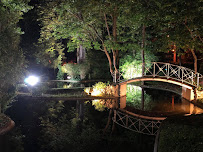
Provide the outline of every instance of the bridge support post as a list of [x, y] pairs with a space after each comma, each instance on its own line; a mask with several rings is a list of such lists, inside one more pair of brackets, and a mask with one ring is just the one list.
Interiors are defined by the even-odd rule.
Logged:
[[121, 98], [120, 96], [120, 108], [123, 109], [126, 107], [126, 96], [122, 96]]
[[182, 87], [182, 97], [190, 101], [194, 100], [194, 95], [195, 97], [194, 91], [191, 89], [185, 88], [187, 87]]
[[119, 88], [118, 86], [119, 90], [119, 97], [126, 96], [127, 90], [127, 83], [126, 83], [119, 84]]

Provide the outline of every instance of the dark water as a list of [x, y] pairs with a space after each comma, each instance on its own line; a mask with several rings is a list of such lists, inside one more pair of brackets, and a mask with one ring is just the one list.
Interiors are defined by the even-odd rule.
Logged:
[[142, 152], [149, 151], [153, 151], [154, 137], [135, 133], [118, 126], [112, 131], [112, 122], [111, 120], [104, 135], [103, 131], [106, 126], [108, 121], [109, 111], [107, 108], [100, 108], [101, 105], [92, 104], [92, 101], [82, 101], [84, 100], [70, 101], [38, 100], [31, 98], [19, 97], [5, 113], [14, 120], [16, 124], [15, 128], [7, 134], [1, 137], [1, 152], [72, 152], [96, 152], [94, 151], [103, 152], [119, 152], [124, 151], [128, 152], [135, 151]]
[[[155, 136], [150, 136], [136, 133], [116, 125], [114, 129], [112, 120], [113, 114], [109, 116], [109, 109], [113, 107], [120, 107], [137, 112], [138, 110], [150, 112], [162, 115], [163, 113], [168, 115], [200, 113], [203, 111], [187, 101], [183, 100], [180, 95], [164, 91], [149, 89], [142, 89], [136, 86], [128, 85], [126, 98], [115, 101], [111, 99], [103, 100], [93, 100], [89, 101], [83, 100], [70, 100], [66, 101], [49, 99], [40, 99], [29, 97], [17, 97], [16, 100], [6, 112], [6, 113], [16, 124], [14, 129], [10, 132], [3, 136], [0, 136], [0, 152], [88, 152], [124, 152], [153, 152]], [[142, 97], [145, 99], [142, 103]], [[107, 128], [105, 132], [103, 128]]]
[[[203, 113], [203, 110], [195, 106], [189, 101], [181, 97], [181, 95], [171, 92], [159, 89], [154, 89], [146, 88], [144, 89], [138, 86], [129, 84], [127, 87], [126, 107], [124, 108], [133, 110], [134, 109], [138, 109], [138, 110], [150, 112], [158, 114], [163, 115], [163, 114], [167, 116], [172, 115], [196, 114]], [[144, 100], [142, 102], [142, 95]]]

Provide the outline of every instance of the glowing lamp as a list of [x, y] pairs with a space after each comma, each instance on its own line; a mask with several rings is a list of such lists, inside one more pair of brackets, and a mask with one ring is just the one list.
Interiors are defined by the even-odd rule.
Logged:
[[24, 81], [26, 83], [32, 86], [36, 85], [39, 81], [39, 78], [35, 76], [31, 76], [27, 77]]

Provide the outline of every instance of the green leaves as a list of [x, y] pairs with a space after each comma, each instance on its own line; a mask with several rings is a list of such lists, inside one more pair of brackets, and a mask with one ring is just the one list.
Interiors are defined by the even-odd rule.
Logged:
[[18, 0], [2, 0], [0, 3], [0, 85], [0, 102], [3, 110], [5, 110], [6, 106], [11, 102], [11, 97], [12, 99], [15, 84], [23, 79], [23, 73], [26, 67], [26, 64], [24, 56], [22, 51], [20, 47], [19, 48], [20, 39], [20, 35], [23, 34], [20, 27], [18, 27], [18, 23], [24, 13], [31, 9], [31, 7], [27, 5], [28, 1]]

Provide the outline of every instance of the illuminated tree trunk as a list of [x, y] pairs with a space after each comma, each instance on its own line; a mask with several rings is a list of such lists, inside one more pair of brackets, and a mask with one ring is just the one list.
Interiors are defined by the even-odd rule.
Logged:
[[142, 63], [142, 78], [144, 76], [145, 68], [145, 57], [144, 53], [145, 43], [145, 31], [146, 33], [145, 28], [146, 28], [145, 25], [143, 25], [142, 30], [142, 43], [141, 48], [143, 49], [141, 49]]
[[[119, 53], [118, 49], [111, 48], [113, 56], [113, 59], [111, 60], [110, 56], [105, 46], [104, 47], [104, 51], [107, 57], [109, 62], [110, 70], [110, 71], [112, 75], [114, 70], [116, 72], [115, 79], [117, 79], [118, 70], [119, 66]], [[113, 13], [111, 14], [112, 20], [112, 22], [113, 40], [116, 44], [117, 42], [117, 7], [115, 7]], [[109, 40], [112, 40], [112, 36], [111, 36], [109, 27], [107, 21], [107, 17], [105, 13], [104, 12], [104, 17], [106, 28], [109, 38]]]
[[85, 59], [85, 52], [86, 52], [84, 47], [81, 45], [77, 48], [77, 62], [78, 64], [82, 63]]
[[144, 110], [144, 88], [142, 88], [141, 99], [141, 109]]
[[[113, 17], [113, 32], [114, 42], [117, 43], [117, 7], [115, 7]], [[119, 68], [119, 53], [118, 49], [115, 49], [114, 52], [114, 66], [116, 72]]]
[[106, 54], [109, 64], [110, 73], [113, 74], [112, 63], [111, 58], [107, 50], [107, 49], [104, 45], [103, 43], [103, 45], [105, 54]]
[[[143, 25], [142, 30], [142, 43], [141, 48], [143, 49], [141, 49], [142, 63], [142, 78], [145, 74], [145, 56], [144, 52], [145, 44], [145, 31], [146, 33], [145, 28], [146, 28], [145, 25]], [[141, 105], [141, 109], [144, 110], [144, 90], [142, 87]], [[142, 85], [144, 85], [144, 81], [142, 81]]]

